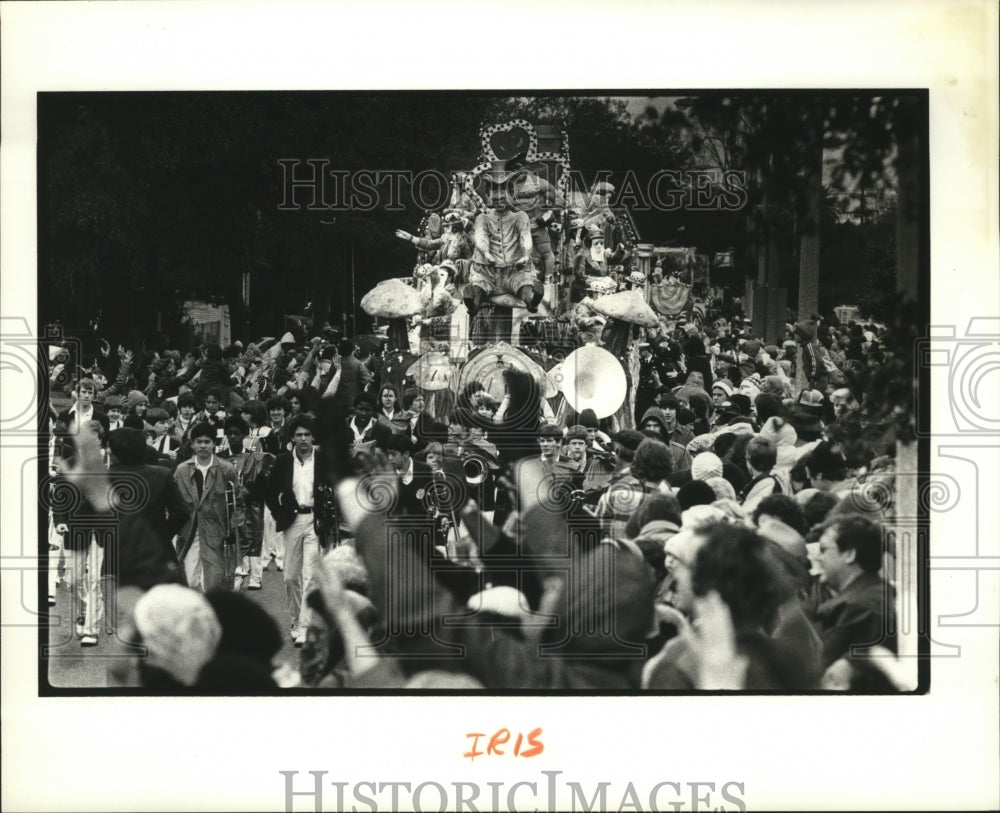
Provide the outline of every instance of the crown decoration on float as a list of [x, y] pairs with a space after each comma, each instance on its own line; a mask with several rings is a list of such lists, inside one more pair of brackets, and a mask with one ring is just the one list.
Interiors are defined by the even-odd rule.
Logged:
[[570, 167], [568, 145], [568, 135], [564, 129], [560, 129], [560, 152], [539, 152], [539, 138], [537, 126], [523, 119], [514, 119], [505, 122], [482, 126], [479, 132], [482, 159], [480, 163], [464, 176], [464, 189], [480, 209], [488, 208], [476, 189], [476, 182], [496, 167], [515, 160], [519, 165], [511, 171], [511, 179], [517, 175], [535, 172], [545, 164], [557, 164], [562, 170], [554, 184], [558, 192], [565, 197], [568, 191]]

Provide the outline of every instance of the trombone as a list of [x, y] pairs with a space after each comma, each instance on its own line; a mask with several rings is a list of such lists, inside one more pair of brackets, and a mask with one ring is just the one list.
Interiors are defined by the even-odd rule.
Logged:
[[340, 517], [339, 507], [336, 495], [331, 485], [327, 484], [319, 488], [319, 507], [320, 512], [317, 516], [317, 532], [320, 538], [320, 544], [323, 552], [340, 546], [342, 542], [341, 538]]
[[234, 590], [238, 590], [243, 578], [235, 575], [240, 550], [239, 537], [239, 515], [237, 501], [237, 489], [243, 489], [243, 472], [238, 470], [235, 481], [227, 481], [225, 485], [226, 525], [226, 533], [223, 539], [222, 557], [223, 561], [223, 577], [226, 584], [232, 583]]
[[[432, 493], [429, 508], [432, 520], [440, 520], [440, 525], [445, 538], [445, 547], [447, 551], [447, 558], [454, 560], [460, 540], [459, 522], [455, 510], [455, 506], [449, 502], [448, 506], [442, 506], [438, 490], [438, 480], [446, 480], [447, 476], [443, 470], [438, 469], [431, 472], [431, 483], [429, 489]], [[449, 540], [450, 534], [448, 524], [454, 532], [455, 541], [453, 545]]]
[[479, 485], [486, 481], [491, 471], [499, 471], [499, 465], [495, 458], [484, 451], [471, 451], [467, 449], [462, 456], [462, 462], [466, 480], [469, 485]]

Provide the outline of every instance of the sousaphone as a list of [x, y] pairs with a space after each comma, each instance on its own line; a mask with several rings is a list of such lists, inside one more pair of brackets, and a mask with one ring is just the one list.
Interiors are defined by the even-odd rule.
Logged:
[[559, 367], [558, 384], [570, 407], [578, 414], [589, 407], [599, 419], [613, 415], [623, 405], [627, 392], [627, 379], [621, 364], [610, 352], [595, 346], [583, 346], [571, 353]]

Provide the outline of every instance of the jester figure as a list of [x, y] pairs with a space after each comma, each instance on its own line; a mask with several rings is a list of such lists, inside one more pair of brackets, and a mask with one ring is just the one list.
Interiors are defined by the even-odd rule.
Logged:
[[529, 218], [524, 211], [512, 211], [509, 183], [514, 173], [507, 171], [498, 163], [482, 174], [489, 210], [476, 217], [473, 233], [474, 250], [469, 280], [464, 297], [470, 318], [476, 314], [485, 296], [510, 294], [524, 301], [529, 312], [536, 312], [541, 296], [541, 286], [535, 287], [536, 276], [530, 265], [530, 257], [533, 245]]

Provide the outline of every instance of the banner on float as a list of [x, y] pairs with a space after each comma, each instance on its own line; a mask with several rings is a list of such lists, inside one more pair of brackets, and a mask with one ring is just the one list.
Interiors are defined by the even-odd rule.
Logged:
[[690, 286], [675, 280], [666, 280], [658, 284], [651, 286], [649, 305], [660, 315], [671, 318], [676, 317], [685, 310], [690, 294]]

